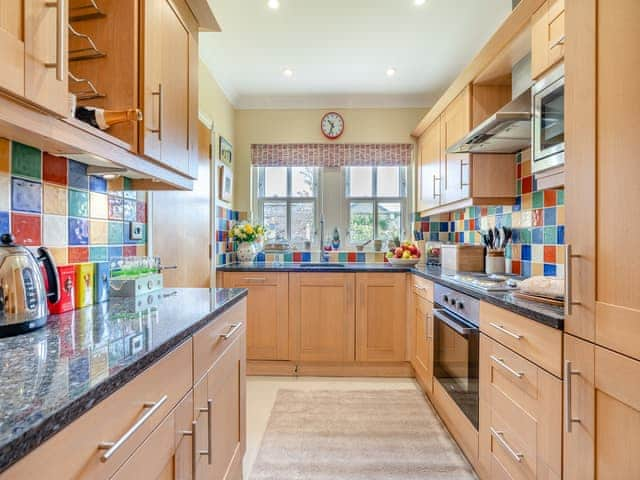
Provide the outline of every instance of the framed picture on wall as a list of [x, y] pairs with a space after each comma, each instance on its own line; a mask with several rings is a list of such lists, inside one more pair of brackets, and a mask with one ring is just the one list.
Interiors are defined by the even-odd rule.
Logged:
[[227, 141], [224, 137], [220, 135], [219, 138], [219, 159], [228, 166], [232, 166], [232, 150], [233, 148], [231, 143]]
[[225, 165], [221, 165], [219, 168], [219, 199], [226, 202], [232, 202], [233, 186], [233, 172], [229, 167]]

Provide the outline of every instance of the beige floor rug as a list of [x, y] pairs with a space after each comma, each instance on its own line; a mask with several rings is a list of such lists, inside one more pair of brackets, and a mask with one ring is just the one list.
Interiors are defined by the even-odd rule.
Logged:
[[279, 390], [258, 455], [250, 476], [250, 480], [400, 480], [463, 480], [476, 478], [470, 466], [435, 414], [432, 408], [418, 391], [409, 390], [343, 391], [307, 391]]

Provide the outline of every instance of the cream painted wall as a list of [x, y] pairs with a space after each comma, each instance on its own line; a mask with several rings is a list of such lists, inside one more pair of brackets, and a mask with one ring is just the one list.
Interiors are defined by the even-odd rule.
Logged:
[[[239, 110], [235, 112], [234, 175], [234, 208], [247, 212], [251, 207], [251, 169], [250, 146], [257, 143], [330, 143], [320, 132], [320, 121], [323, 114], [331, 110]], [[343, 116], [345, 123], [345, 132], [336, 143], [414, 143], [414, 139], [409, 135], [428, 109], [404, 108], [406, 109], [335, 109]]]

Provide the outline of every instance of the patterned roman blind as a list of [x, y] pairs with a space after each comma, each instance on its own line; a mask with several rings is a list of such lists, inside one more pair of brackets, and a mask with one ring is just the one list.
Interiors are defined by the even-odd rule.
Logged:
[[252, 162], [254, 166], [266, 167], [273, 166], [302, 166], [325, 167], [364, 166], [407, 166], [411, 161], [413, 144], [253, 144], [251, 148]]

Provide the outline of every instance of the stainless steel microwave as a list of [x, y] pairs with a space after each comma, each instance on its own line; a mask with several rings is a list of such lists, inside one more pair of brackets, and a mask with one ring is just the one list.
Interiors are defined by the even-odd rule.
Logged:
[[532, 89], [532, 106], [533, 110], [532, 133], [532, 172], [536, 173], [564, 164], [564, 65], [559, 65], [534, 85]]

